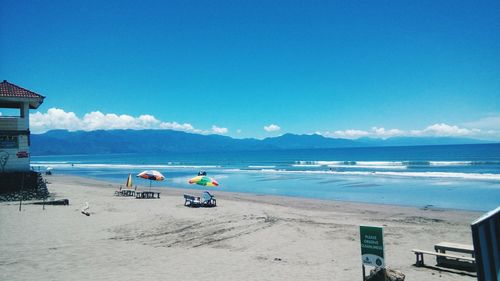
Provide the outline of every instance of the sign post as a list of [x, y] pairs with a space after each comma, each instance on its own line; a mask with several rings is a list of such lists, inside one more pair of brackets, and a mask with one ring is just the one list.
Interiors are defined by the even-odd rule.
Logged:
[[383, 227], [365, 226], [360, 226], [360, 233], [361, 251], [363, 267], [363, 281], [365, 277], [365, 265], [377, 267], [385, 268], [384, 246], [383, 239]]

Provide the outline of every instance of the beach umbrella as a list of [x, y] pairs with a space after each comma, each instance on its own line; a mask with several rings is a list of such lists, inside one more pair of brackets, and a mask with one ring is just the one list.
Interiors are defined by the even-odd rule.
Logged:
[[150, 180], [150, 190], [151, 188], [151, 182], [154, 181], [163, 181], [165, 178], [161, 173], [155, 170], [147, 170], [138, 174], [137, 177]]
[[220, 184], [215, 180], [207, 176], [197, 176], [187, 181], [191, 184], [196, 184], [204, 186], [217, 186]]

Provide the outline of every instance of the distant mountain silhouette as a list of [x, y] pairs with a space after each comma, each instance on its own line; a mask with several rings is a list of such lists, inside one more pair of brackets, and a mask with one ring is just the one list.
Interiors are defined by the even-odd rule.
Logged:
[[40, 134], [31, 134], [31, 155], [91, 154], [128, 153], [182, 152], [233, 151], [248, 151], [286, 149], [309, 149], [378, 146], [391, 146], [461, 144], [488, 143], [480, 140], [457, 138], [424, 138], [404, 137], [392, 138], [384, 140], [379, 139], [363, 138], [356, 140], [328, 138], [316, 134], [312, 135], [303, 135], [287, 134], [277, 137], [267, 138], [263, 140], [253, 139], [235, 139], [230, 137], [218, 135], [203, 135], [170, 130], [117, 130], [81, 131], [70, 132], [63, 130], [55, 130]]

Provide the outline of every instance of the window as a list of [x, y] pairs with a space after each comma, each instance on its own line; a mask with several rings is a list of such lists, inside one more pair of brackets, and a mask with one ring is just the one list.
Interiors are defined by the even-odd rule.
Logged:
[[22, 116], [21, 110], [18, 108], [0, 108], [0, 117], [22, 117], [21, 114]]
[[13, 149], [11, 148], [17, 149], [18, 147], [18, 136], [2, 135], [0, 135], [0, 148], [9, 149]]

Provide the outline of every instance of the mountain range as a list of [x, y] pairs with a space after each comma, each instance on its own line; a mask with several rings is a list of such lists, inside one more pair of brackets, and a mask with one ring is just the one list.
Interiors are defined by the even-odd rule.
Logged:
[[31, 155], [97, 154], [124, 153], [184, 152], [241, 151], [296, 149], [313, 149], [359, 147], [382, 146], [446, 145], [453, 144], [467, 144], [490, 143], [486, 141], [463, 138], [439, 137], [401, 137], [385, 139], [362, 138], [354, 140], [337, 138], [329, 138], [319, 135], [305, 135], [287, 134], [277, 137], [272, 137], [261, 140], [255, 139], [239, 139], [218, 135], [203, 135], [170, 130], [114, 130], [80, 131], [53, 130], [42, 134], [31, 134]]

